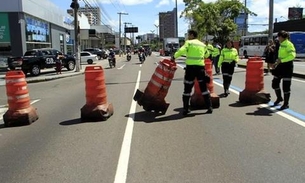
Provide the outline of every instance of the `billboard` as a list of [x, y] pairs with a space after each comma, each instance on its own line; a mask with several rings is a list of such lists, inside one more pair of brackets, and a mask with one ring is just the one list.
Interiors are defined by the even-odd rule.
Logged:
[[303, 8], [289, 8], [288, 11], [288, 19], [291, 20], [295, 20], [302, 19], [303, 15]]
[[50, 42], [50, 35], [49, 31], [50, 31], [49, 27], [49, 23], [45, 21], [38, 19], [28, 15], [25, 15], [26, 33], [26, 41], [31, 42]]
[[138, 27], [125, 27], [125, 33], [138, 33]]
[[6, 13], [0, 13], [0, 43], [9, 43], [10, 41], [10, 32], [9, 27], [8, 14]]

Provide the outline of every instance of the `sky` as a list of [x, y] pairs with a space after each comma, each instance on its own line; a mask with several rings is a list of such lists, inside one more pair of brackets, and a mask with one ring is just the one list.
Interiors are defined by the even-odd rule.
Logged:
[[[122, 15], [122, 23], [125, 22], [131, 23], [134, 27], [138, 27], [139, 33], [137, 34], [142, 35], [148, 33], [157, 33], [157, 29], [155, 25], [159, 25], [158, 20], [158, 16], [159, 12], [172, 11], [175, 6], [175, 0], [85, 0], [93, 6], [97, 5], [99, 2], [99, 5], [105, 13], [102, 12], [102, 24], [111, 25], [118, 33], [119, 27], [119, 17], [118, 12], [124, 12], [129, 14], [127, 15]], [[268, 26], [261, 24], [268, 24], [269, 12], [269, 0], [247, 0], [247, 7], [252, 11], [258, 15], [256, 16], [251, 16], [248, 21], [249, 25], [248, 31], [252, 32], [268, 30]], [[276, 17], [278, 22], [285, 21], [288, 19], [288, 7], [305, 7], [305, 1], [295, 0], [274, 0], [274, 20]], [[183, 18], [179, 18], [178, 23], [178, 36], [184, 36], [184, 35], [188, 29], [188, 25], [187, 21]], [[69, 8], [72, 0], [50, 0], [55, 4], [65, 10]], [[185, 7], [183, 1], [184, 0], [177, 0], [178, 8], [178, 14], [179, 16]], [[214, 2], [217, 0], [202, 0], [205, 2]], [[84, 0], [79, 0], [79, 1], [82, 6]], [[245, 2], [245, 0], [241, 0], [241, 2]], [[304, 9], [303, 14], [305, 13]], [[123, 31], [123, 24], [122, 29]]]

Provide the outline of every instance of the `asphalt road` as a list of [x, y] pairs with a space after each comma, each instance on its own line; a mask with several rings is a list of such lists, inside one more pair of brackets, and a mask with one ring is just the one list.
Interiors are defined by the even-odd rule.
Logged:
[[[114, 114], [106, 121], [81, 123], [80, 118], [80, 109], [85, 103], [85, 90], [84, 75], [66, 78], [45, 82], [29, 84], [30, 96], [39, 115], [39, 120], [28, 126], [9, 128], [0, 127], [0, 182], [11, 183], [15, 182], [30, 183], [94, 182], [137, 183], [189, 183], [260, 183], [264, 182], [273, 183], [299, 183], [305, 181], [305, 129], [305, 111], [302, 102], [305, 85], [304, 80], [297, 79], [293, 80], [290, 109], [280, 112], [267, 105], [241, 105], [238, 101], [239, 91], [244, 90], [245, 78], [245, 69], [237, 68], [235, 72], [229, 97], [220, 99], [220, 108], [214, 110], [213, 114], [205, 114], [205, 110], [192, 111], [189, 116], [184, 118], [180, 113], [182, 104], [181, 98], [183, 89], [183, 62], [177, 61], [179, 65], [166, 98], [170, 105], [165, 115], [156, 115], [145, 111], [132, 100], [134, 93], [137, 88], [144, 90], [156, 67], [156, 62], [161, 59], [153, 55], [147, 59], [142, 66], [134, 55], [130, 62], [120, 61], [115, 69], [109, 69], [106, 62], [104, 63], [108, 102], [114, 105]], [[221, 86], [221, 77], [217, 76], [214, 81], [215, 92], [220, 95], [223, 90]], [[274, 101], [274, 94], [270, 87], [272, 76], [265, 76], [265, 90], [271, 94]], [[0, 85], [0, 92], [5, 94], [5, 87]]]

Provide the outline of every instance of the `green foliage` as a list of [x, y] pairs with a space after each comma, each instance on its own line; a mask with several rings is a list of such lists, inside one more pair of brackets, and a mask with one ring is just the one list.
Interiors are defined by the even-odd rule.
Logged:
[[199, 39], [203, 38], [206, 35], [210, 35], [214, 36], [215, 41], [217, 41], [223, 44], [224, 43], [235, 33], [237, 29], [237, 25], [234, 23], [234, 19], [239, 16], [240, 12], [245, 12], [249, 15], [253, 15], [256, 16], [256, 14], [252, 12], [247, 8], [238, 0], [219, 0], [214, 3], [206, 3], [201, 0], [184, 0], [185, 8], [181, 15], [187, 19], [191, 24], [191, 28], [197, 30], [199, 35]]

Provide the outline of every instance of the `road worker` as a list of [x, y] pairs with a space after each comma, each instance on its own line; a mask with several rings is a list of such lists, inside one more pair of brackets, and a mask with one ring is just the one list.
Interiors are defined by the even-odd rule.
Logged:
[[210, 44], [207, 40], [206, 42], [207, 50], [209, 54], [208, 58], [212, 61], [212, 55], [214, 48], [212, 44]]
[[219, 44], [215, 43], [214, 48], [213, 46], [212, 57], [213, 64], [215, 68], [215, 74], [218, 75], [220, 74], [220, 68], [218, 67], [218, 63], [220, 55], [221, 47]]
[[233, 46], [233, 42], [230, 40], [229, 39], [226, 43], [226, 47], [222, 49], [219, 60], [218, 65], [218, 67], [221, 67], [222, 74], [223, 76], [223, 80], [224, 96], [227, 97], [230, 93], [229, 94], [229, 89], [236, 64], [239, 60], [238, 52], [237, 51]]
[[189, 104], [191, 95], [192, 87], [193, 89], [195, 78], [198, 81], [202, 95], [206, 103], [207, 109], [208, 107], [207, 113], [212, 113], [213, 111], [211, 103], [211, 99], [209, 91], [208, 92], [206, 83], [208, 82], [205, 76], [205, 66], [204, 59], [209, 56], [209, 51], [208, 53], [206, 45], [197, 39], [198, 33], [193, 30], [188, 30], [188, 39], [180, 49], [176, 52], [172, 58], [173, 61], [180, 56], [185, 55], [186, 57], [185, 63], [186, 63], [185, 73], [184, 80], [184, 90], [182, 98], [183, 102], [183, 114], [184, 116], [190, 113]]
[[278, 53], [278, 58], [273, 68], [272, 75], [273, 73], [274, 77], [272, 81], [272, 87], [275, 91], [276, 96], [277, 98], [275, 102], [274, 103], [275, 106], [282, 102], [283, 100], [281, 93], [280, 84], [281, 79], [283, 79], [283, 83], [284, 102], [280, 109], [281, 110], [283, 110], [289, 108], [289, 101], [291, 88], [291, 81], [293, 73], [293, 60], [295, 59], [296, 55], [296, 51], [294, 45], [289, 40], [289, 34], [285, 31], [281, 31], [277, 34], [280, 44], [280, 45]]

